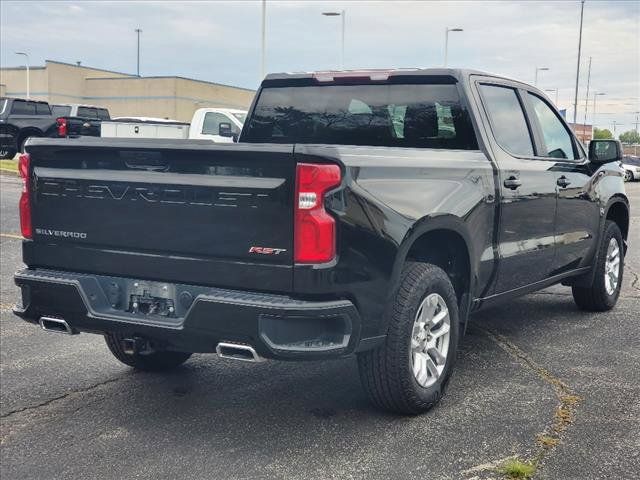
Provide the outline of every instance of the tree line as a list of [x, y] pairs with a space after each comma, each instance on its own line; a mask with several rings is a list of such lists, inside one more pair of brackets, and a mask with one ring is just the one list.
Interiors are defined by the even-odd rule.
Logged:
[[[630, 130], [620, 134], [618, 138], [622, 143], [627, 144], [636, 144], [640, 143], [640, 134], [635, 130]], [[593, 133], [593, 139], [613, 139], [614, 137], [612, 133], [609, 129], [603, 128], [605, 129], [594, 128]]]

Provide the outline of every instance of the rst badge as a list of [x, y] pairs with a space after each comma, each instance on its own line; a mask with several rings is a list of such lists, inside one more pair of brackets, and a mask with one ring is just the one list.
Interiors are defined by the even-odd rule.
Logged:
[[248, 252], [248, 253], [252, 253], [266, 255], [278, 255], [281, 253], [286, 252], [286, 249], [266, 247], [255, 246], [251, 246]]

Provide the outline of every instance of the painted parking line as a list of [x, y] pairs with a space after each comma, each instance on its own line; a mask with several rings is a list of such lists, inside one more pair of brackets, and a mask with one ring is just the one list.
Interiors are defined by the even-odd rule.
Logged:
[[16, 234], [0, 233], [0, 237], [7, 238], [22, 240], [23, 239], [22, 235]]
[[12, 312], [15, 305], [14, 304], [4, 303], [0, 303], [0, 313], [5, 313]]

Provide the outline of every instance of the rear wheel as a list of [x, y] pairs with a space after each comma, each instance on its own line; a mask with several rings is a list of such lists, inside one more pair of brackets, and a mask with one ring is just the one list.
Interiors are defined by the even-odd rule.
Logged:
[[627, 182], [633, 181], [634, 177], [632, 172], [629, 170], [625, 170], [625, 173], [624, 180]]
[[460, 327], [459, 322], [457, 300], [452, 284], [443, 269], [430, 264], [409, 262], [402, 271], [401, 284], [393, 304], [386, 341], [377, 349], [360, 353], [358, 359], [361, 381], [371, 400], [380, 408], [402, 414], [417, 414], [428, 410], [436, 404], [444, 394], [455, 360]]
[[593, 277], [591, 285], [584, 287], [573, 286], [572, 291], [575, 302], [580, 309], [588, 311], [604, 311], [609, 310], [615, 306], [620, 293], [623, 278], [624, 266], [624, 255], [622, 234], [617, 224], [611, 221], [606, 221], [601, 243], [596, 258]]
[[27, 141], [31, 138], [36, 137], [40, 137], [40, 135], [32, 133], [29, 133], [22, 137], [19, 142], [19, 152], [21, 153], [25, 153], [25, 145]]
[[1, 149], [0, 147], [0, 159], [13, 159], [16, 153], [16, 152], [15, 148], [6, 147], [2, 147]]
[[160, 371], [172, 369], [186, 362], [190, 357], [192, 353], [167, 351], [162, 350], [130, 354], [125, 352], [122, 345], [125, 336], [121, 334], [111, 333], [106, 333], [104, 336], [107, 345], [112, 354], [121, 362], [136, 369], [144, 371]]

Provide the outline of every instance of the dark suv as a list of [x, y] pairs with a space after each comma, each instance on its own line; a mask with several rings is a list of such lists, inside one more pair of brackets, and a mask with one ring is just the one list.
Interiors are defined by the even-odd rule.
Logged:
[[18, 151], [24, 151], [24, 145], [29, 137], [47, 137], [53, 135], [56, 129], [56, 122], [48, 102], [16, 98], [0, 97], [0, 158], [13, 158]]

